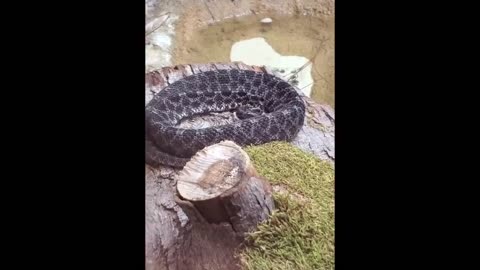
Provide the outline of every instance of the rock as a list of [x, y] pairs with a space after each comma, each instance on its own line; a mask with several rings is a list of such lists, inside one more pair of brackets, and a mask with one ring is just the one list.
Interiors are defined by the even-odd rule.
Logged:
[[264, 24], [268, 24], [272, 23], [272, 19], [267, 17], [268, 18], [263, 18], [260, 22]]

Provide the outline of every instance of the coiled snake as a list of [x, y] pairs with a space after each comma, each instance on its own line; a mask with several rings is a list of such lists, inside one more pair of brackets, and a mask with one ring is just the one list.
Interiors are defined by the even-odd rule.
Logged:
[[[188, 76], [169, 85], [155, 95], [146, 107], [145, 123], [146, 141], [146, 163], [153, 166], [164, 165], [175, 167], [183, 167], [194, 154], [205, 147], [226, 140], [231, 140], [241, 146], [262, 144], [273, 141], [290, 141], [296, 136], [303, 125], [305, 116], [305, 106], [301, 97], [291, 85], [278, 77], [266, 73], [247, 70], [230, 69], [224, 70], [207, 71]], [[225, 111], [233, 111], [239, 119], [229, 124], [197, 129], [185, 129], [177, 126], [182, 119], [196, 115]]]

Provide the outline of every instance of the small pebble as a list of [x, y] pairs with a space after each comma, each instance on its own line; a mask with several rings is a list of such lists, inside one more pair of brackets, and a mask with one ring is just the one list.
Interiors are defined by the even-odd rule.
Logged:
[[269, 24], [272, 23], [272, 19], [267, 17], [267, 18], [262, 19], [260, 22], [265, 24]]

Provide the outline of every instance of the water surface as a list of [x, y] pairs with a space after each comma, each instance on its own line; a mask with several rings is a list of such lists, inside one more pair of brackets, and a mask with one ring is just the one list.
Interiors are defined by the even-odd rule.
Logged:
[[[283, 55], [293, 55], [302, 56], [313, 61], [312, 74], [314, 82], [311, 97], [319, 103], [326, 103], [334, 107], [334, 17], [328, 17], [321, 18], [306, 16], [294, 16], [274, 15], [264, 16], [251, 15], [242, 17], [224, 20], [222, 22], [198, 29], [188, 36], [180, 34], [176, 34], [172, 56], [172, 64], [181, 64], [215, 62], [230, 62], [230, 51], [233, 44], [238, 41], [262, 36], [274, 50]], [[259, 20], [268, 16], [274, 21], [270, 24], [262, 24]]]

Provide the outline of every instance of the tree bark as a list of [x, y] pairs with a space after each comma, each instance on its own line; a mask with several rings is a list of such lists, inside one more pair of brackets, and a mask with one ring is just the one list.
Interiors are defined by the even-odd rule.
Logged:
[[[226, 141], [200, 150], [180, 172], [165, 168], [155, 169], [146, 166], [146, 269], [240, 269], [237, 252], [243, 241], [246, 233], [254, 230], [258, 224], [268, 218], [274, 207], [271, 186], [258, 175], [247, 154], [233, 142]], [[175, 185], [179, 193], [177, 197]]]

